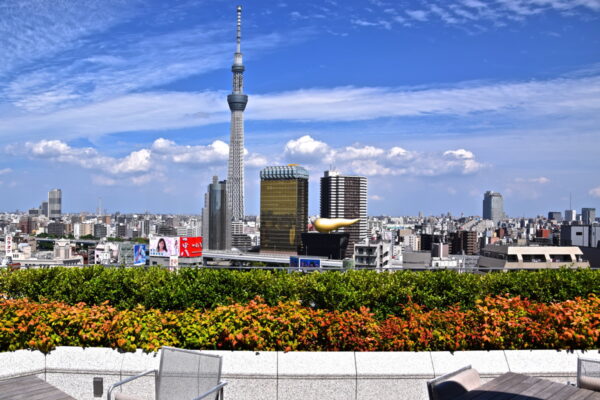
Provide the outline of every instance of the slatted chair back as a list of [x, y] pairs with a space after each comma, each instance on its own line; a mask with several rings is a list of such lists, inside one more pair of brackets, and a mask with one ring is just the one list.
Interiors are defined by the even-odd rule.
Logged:
[[[157, 377], [156, 386], [156, 400], [190, 400], [198, 397], [216, 386], [220, 383], [221, 376], [222, 358], [219, 356], [202, 353], [197, 351], [180, 349], [169, 347], [162, 347], [160, 366]], [[214, 393], [210, 398], [216, 399], [219, 393]]]

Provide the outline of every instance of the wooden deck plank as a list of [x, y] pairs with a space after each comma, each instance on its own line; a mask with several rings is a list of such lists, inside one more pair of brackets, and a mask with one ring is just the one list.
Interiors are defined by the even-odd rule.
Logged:
[[523, 396], [524, 397], [519, 397], [519, 400], [523, 398], [532, 397], [543, 391], [546, 388], [552, 384], [554, 382], [552, 382], [548, 380], [538, 378], [535, 381], [530, 387], [524, 390], [520, 393], [519, 392], [519, 396]]
[[76, 400], [62, 391], [36, 376], [24, 376], [26, 377], [21, 377], [0, 381], [0, 400]]
[[546, 400], [553, 396], [554, 394], [559, 392], [566, 386], [568, 385], [565, 384], [556, 382], [552, 382], [552, 384], [547, 387], [542, 391], [535, 395], [537, 397], [542, 400]]
[[585, 400], [600, 400], [600, 392], [596, 392], [592, 391], [592, 394], [588, 397], [585, 398]]
[[525, 379], [528, 377], [522, 375], [509, 372], [504, 374], [499, 377], [494, 379], [471, 391], [465, 394], [458, 399], [463, 400], [472, 400], [477, 399], [479, 400], [479, 396], [488, 391], [492, 391], [498, 387], [506, 382], [513, 380], [513, 382], [517, 382]]
[[600, 392], [595, 392], [560, 383], [537, 377], [533, 377], [522, 374], [511, 373], [507, 373], [457, 398], [456, 400], [600, 400]]
[[26, 390], [28, 392], [34, 392], [37, 390], [43, 390], [48, 388], [43, 381], [39, 382], [29, 381], [31, 382], [23, 381], [24, 382], [17, 383], [13, 385], [7, 385], [1, 388], [0, 389], [0, 400], [10, 399], [12, 395], [13, 396]]
[[481, 392], [479, 395], [474, 397], [473, 400], [507, 400], [512, 398], [520, 392], [516, 390], [528, 388], [532, 384], [527, 381], [532, 381], [532, 378], [525, 375], [513, 374], [510, 379], [504, 380], [497, 385], [490, 385], [486, 390], [474, 389]]
[[549, 400], [569, 400], [577, 393], [579, 389], [577, 387], [570, 385], [564, 385], [566, 386], [559, 391], [555, 393], [550, 397], [549, 396]]

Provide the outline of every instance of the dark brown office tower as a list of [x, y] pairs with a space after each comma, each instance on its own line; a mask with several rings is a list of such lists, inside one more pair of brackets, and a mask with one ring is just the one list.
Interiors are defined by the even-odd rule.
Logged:
[[267, 167], [260, 172], [261, 181], [260, 226], [260, 251], [276, 253], [299, 253], [301, 249], [301, 234], [307, 231], [308, 215], [308, 173], [305, 168], [295, 165]]
[[451, 254], [457, 254], [474, 255], [478, 254], [479, 250], [477, 232], [475, 231], [459, 231], [454, 233], [451, 243]]
[[331, 218], [360, 219], [360, 221], [353, 225], [337, 230], [340, 232], [347, 232], [350, 234], [345, 257], [352, 257], [354, 252], [354, 245], [364, 239], [367, 235], [367, 178], [360, 176], [342, 176], [336, 171], [325, 171], [324, 175], [321, 180], [320, 215], [323, 218]]

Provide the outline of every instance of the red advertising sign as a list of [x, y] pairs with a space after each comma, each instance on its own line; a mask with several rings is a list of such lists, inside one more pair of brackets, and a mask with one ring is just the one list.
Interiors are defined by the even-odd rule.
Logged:
[[194, 257], [198, 257], [202, 256], [202, 252], [203, 248], [202, 243], [202, 237], [180, 237], [179, 244], [179, 257], [185, 257], [183, 258]]

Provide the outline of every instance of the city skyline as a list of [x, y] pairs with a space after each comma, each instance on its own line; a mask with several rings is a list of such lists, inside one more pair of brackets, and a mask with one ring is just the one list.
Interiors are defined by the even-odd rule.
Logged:
[[[513, 216], [545, 214], [549, 210], [568, 210], [569, 192], [573, 192], [573, 208], [600, 207], [598, 140], [600, 132], [599, 2], [566, 1], [530, 2], [513, 0], [501, 2], [457, 1], [406, 2], [401, 8], [385, 2], [305, 2], [301, 5], [265, 2], [244, 4], [246, 63], [251, 101], [246, 112], [246, 207], [250, 216], [259, 214], [259, 170], [267, 165], [301, 164], [310, 171], [309, 214], [318, 214], [319, 176], [332, 165], [344, 175], [366, 175], [369, 180], [369, 210], [371, 215], [442, 214], [480, 215], [482, 194], [489, 189], [503, 194], [506, 214]], [[68, 4], [31, 3], [19, 8], [10, 6], [2, 13], [0, 43], [8, 57], [0, 64], [0, 94], [5, 102], [0, 109], [0, 189], [5, 193], [0, 208], [6, 211], [34, 207], [52, 187], [63, 189], [63, 213], [94, 209], [99, 196], [108, 210], [200, 214], [205, 189], [213, 175], [226, 176], [229, 128], [226, 94], [231, 84], [232, 4], [216, 1], [179, 3], [170, 9], [158, 3], [147, 6], [109, 2], [84, 2], [79, 10]]]

